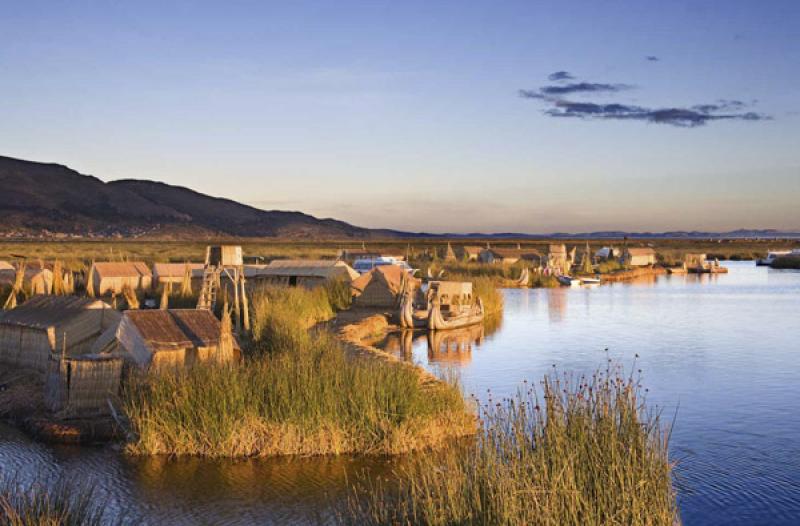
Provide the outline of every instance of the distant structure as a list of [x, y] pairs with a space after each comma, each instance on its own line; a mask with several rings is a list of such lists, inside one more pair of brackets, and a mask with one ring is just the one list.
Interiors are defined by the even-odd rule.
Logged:
[[484, 250], [483, 247], [477, 246], [460, 246], [455, 249], [455, 252], [458, 259], [465, 261], [478, 261], [480, 256], [481, 251]]
[[17, 273], [21, 268], [23, 273], [22, 282], [23, 289], [29, 290], [31, 294], [49, 294], [52, 292], [53, 280], [53, 274], [51, 270], [42, 266], [30, 263], [24, 264], [20, 262], [16, 264], [12, 264], [6, 261], [0, 261], [0, 285], [13, 285], [17, 277]]
[[623, 261], [627, 266], [637, 267], [650, 266], [656, 264], [656, 253], [654, 249], [650, 248], [646, 248], [626, 247], [623, 252]]
[[284, 260], [274, 260], [264, 267], [258, 270], [255, 274], [256, 279], [270, 283], [291, 286], [299, 286], [310, 288], [323, 285], [329, 280], [340, 279], [349, 283], [359, 277], [358, 273], [346, 263], [340, 260], [300, 260], [286, 259]]
[[563, 244], [550, 244], [548, 250], [546, 267], [552, 272], [559, 274], [569, 274], [570, 266], [566, 246]]
[[91, 268], [89, 276], [93, 280], [94, 292], [101, 297], [111, 294], [120, 294], [126, 286], [132, 290], [149, 289], [152, 285], [152, 273], [149, 267], [143, 262], [95, 262]]
[[152, 275], [154, 283], [161, 285], [171, 283], [175, 285], [182, 283], [186, 274], [186, 268], [189, 266], [190, 276], [193, 281], [200, 281], [203, 277], [205, 267], [205, 263], [154, 263]]

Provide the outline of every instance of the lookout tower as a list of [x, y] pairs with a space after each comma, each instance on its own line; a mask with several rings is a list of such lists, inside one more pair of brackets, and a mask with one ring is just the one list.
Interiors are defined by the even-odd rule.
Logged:
[[220, 245], [218, 246], [207, 246], [206, 253], [202, 286], [197, 305], [198, 309], [214, 310], [218, 291], [221, 285], [221, 279], [223, 274], [231, 281], [234, 294], [234, 312], [237, 331], [241, 329], [243, 324], [245, 331], [250, 329], [248, 304], [245, 287], [245, 278], [242, 251], [241, 245]]

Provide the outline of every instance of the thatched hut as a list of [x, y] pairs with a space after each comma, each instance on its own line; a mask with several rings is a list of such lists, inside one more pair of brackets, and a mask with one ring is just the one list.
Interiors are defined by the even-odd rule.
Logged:
[[50, 353], [54, 352], [72, 357], [88, 352], [94, 342], [102, 332], [117, 324], [122, 315], [107, 304], [98, 300], [68, 296], [36, 295], [21, 305], [0, 315], [0, 362], [16, 366], [46, 371]]
[[93, 352], [120, 356], [127, 361], [144, 369], [170, 367], [180, 368], [207, 361], [230, 362], [240, 355], [240, 349], [234, 337], [230, 346], [225, 344], [222, 327], [219, 320], [208, 310], [182, 309], [170, 309], [168, 310], [141, 310], [124, 312], [118, 325], [105, 333], [96, 343]]
[[466, 261], [478, 261], [481, 253], [485, 249], [480, 246], [459, 246], [454, 249], [456, 255], [458, 259]]
[[[24, 269], [23, 290], [30, 291], [31, 294], [49, 294], [52, 292], [53, 280], [53, 274], [51, 270], [45, 267], [34, 265], [26, 265]], [[0, 285], [13, 285], [15, 281], [18, 267], [6, 261], [0, 261]]]
[[338, 260], [290, 260], [275, 260], [258, 271], [253, 278], [270, 283], [311, 288], [325, 284], [328, 280], [342, 280], [349, 283], [358, 278], [359, 274], [345, 262]]
[[49, 366], [45, 382], [45, 390], [44, 401], [47, 408], [61, 417], [82, 417], [104, 415], [110, 413], [108, 401], [118, 393], [120, 386], [123, 362], [121, 358], [107, 355], [86, 355], [74, 357], [64, 357], [52, 354], [49, 360]]
[[95, 262], [90, 270], [95, 294], [102, 296], [113, 293], [121, 293], [127, 286], [132, 290], [149, 289], [152, 284], [152, 273], [149, 267], [143, 262]]
[[177, 285], [182, 283], [185, 277], [187, 265], [189, 267], [190, 277], [193, 282], [197, 282], [202, 280], [205, 267], [203, 263], [156, 263], [153, 265], [152, 278], [155, 283], [159, 285], [164, 285], [170, 283]]
[[550, 244], [548, 248], [547, 261], [546, 267], [552, 271], [566, 274], [570, 271], [571, 264], [565, 244]]
[[643, 248], [626, 248], [623, 253], [623, 260], [625, 264], [634, 267], [640, 267], [654, 265], [656, 262], [656, 253], [654, 249], [645, 247]]
[[414, 288], [418, 288], [420, 284], [419, 280], [411, 276], [401, 267], [394, 265], [381, 265], [362, 275], [350, 284], [355, 297], [353, 302], [354, 306], [369, 307], [383, 307], [390, 308], [399, 305], [401, 294], [405, 283], [407, 279]]

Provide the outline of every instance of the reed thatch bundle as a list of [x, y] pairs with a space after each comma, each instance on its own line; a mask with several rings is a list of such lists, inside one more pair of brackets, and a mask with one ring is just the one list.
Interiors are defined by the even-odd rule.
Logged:
[[192, 296], [192, 283], [191, 285], [192, 272], [191, 267], [188, 262], [185, 265], [184, 276], [181, 285], [181, 296], [185, 298]]
[[17, 305], [17, 294], [22, 290], [26, 268], [26, 264], [24, 260], [18, 264], [16, 271], [14, 283], [11, 291], [3, 307], [6, 310], [14, 309]]
[[232, 332], [232, 324], [230, 312], [227, 303], [224, 303], [222, 317], [220, 324], [220, 337], [218, 349], [218, 359], [222, 362], [228, 362], [234, 356], [234, 344]]
[[72, 271], [66, 271], [64, 279], [64, 291], [66, 295], [70, 295], [74, 294], [75, 290], [74, 277]]
[[87, 296], [94, 298], [96, 295], [94, 287], [94, 281], [95, 263], [96, 262], [92, 261], [89, 273], [85, 284]]
[[122, 293], [126, 301], [129, 310], [135, 310], [139, 309], [139, 301], [137, 296], [134, 290], [127, 284], [125, 284], [122, 289]]
[[171, 283], [167, 283], [163, 288], [160, 303], [160, 310], [167, 310], [169, 307], [169, 288], [171, 288]]
[[60, 261], [56, 259], [53, 264], [53, 278], [52, 293], [55, 295], [66, 295], [63, 273], [62, 265]]

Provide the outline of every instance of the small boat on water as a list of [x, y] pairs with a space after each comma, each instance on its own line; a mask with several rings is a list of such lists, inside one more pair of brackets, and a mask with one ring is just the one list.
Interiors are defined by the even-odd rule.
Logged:
[[571, 287], [579, 286], [581, 283], [580, 279], [575, 278], [565, 275], [561, 275], [556, 277], [560, 284], [564, 286], [573, 286]]
[[442, 311], [438, 297], [434, 297], [432, 303], [428, 323], [428, 330], [446, 330], [466, 327], [482, 323], [484, 318], [484, 310], [482, 301], [479, 297], [474, 304], [470, 306], [465, 306], [462, 309], [452, 310], [446, 313]]
[[780, 250], [778, 251], [769, 251], [765, 258], [761, 258], [756, 260], [756, 266], [769, 266], [778, 258], [784, 256], [792, 255], [793, 251], [789, 250]]
[[[466, 301], [472, 297], [471, 283], [462, 284], [455, 282], [433, 282], [425, 295], [425, 308], [415, 308], [413, 302], [414, 290], [410, 287], [406, 287], [401, 295], [399, 316], [400, 320], [400, 326], [404, 328], [426, 328], [430, 330], [446, 330], [472, 326], [483, 322], [485, 312], [483, 304], [480, 298], [476, 298], [474, 302]], [[448, 301], [453, 299], [452, 289], [465, 286], [465, 293], [461, 294], [458, 302]]]
[[580, 283], [583, 285], [597, 285], [601, 283], [601, 279], [600, 278], [590, 277], [582, 277], [578, 279], [580, 279]]

